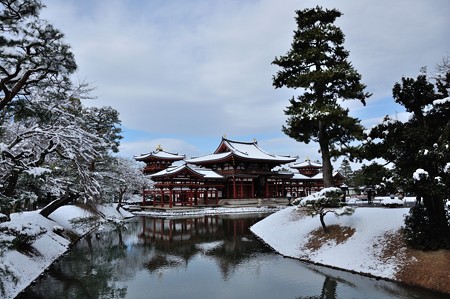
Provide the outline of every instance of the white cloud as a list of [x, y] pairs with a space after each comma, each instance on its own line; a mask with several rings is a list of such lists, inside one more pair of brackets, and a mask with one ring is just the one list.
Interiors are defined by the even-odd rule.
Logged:
[[[296, 142], [283, 135], [281, 129], [285, 119], [283, 111], [292, 95], [299, 91], [272, 88], [272, 77], [278, 69], [270, 63], [277, 56], [283, 55], [289, 50], [295, 25], [295, 10], [320, 4], [330, 8], [337, 7], [344, 15], [336, 21], [346, 36], [345, 48], [350, 51], [350, 59], [373, 95], [365, 108], [359, 103], [348, 104], [354, 116], [367, 120], [395, 113], [399, 107], [390, 99], [393, 85], [404, 76], [415, 76], [423, 65], [432, 68], [450, 50], [450, 22], [448, 15], [450, 4], [447, 0], [436, 0], [431, 4], [423, 0], [341, 1], [273, 1], [269, 0], [239, 1], [215, 1], [199, 0], [187, 1], [89, 0], [44, 0], [47, 6], [43, 15], [65, 33], [68, 42], [72, 45], [79, 67], [78, 76], [94, 83], [98, 98], [94, 105], [109, 105], [118, 110], [125, 128], [147, 132], [150, 140], [166, 136], [180, 140], [178, 144], [168, 143], [175, 148], [166, 150], [183, 152], [196, 151], [209, 153], [215, 149], [198, 144], [188, 145], [186, 136], [199, 136], [219, 141], [223, 134], [245, 138], [278, 134], [279, 142], [260, 140], [272, 145], [274, 154], [282, 152], [287, 148], [292, 149], [291, 155], [297, 155]], [[122, 147], [123, 152], [133, 147], [134, 154], [146, 151], [145, 147], [138, 149], [135, 140], [125, 140]]]
[[[159, 147], [168, 152], [182, 155], [186, 155], [187, 158], [200, 155], [200, 150], [194, 146], [179, 139], [163, 138], [157, 139], [149, 139], [141, 140], [130, 142], [122, 142], [120, 148], [120, 155], [126, 157], [131, 157], [136, 156], [154, 151]], [[210, 150], [213, 151], [214, 149]]]

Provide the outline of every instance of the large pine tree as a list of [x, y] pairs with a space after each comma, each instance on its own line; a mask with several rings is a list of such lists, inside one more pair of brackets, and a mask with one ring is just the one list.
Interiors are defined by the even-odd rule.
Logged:
[[298, 141], [307, 143], [314, 141], [319, 143], [322, 157], [324, 183], [325, 187], [333, 186], [331, 158], [344, 154], [351, 151], [350, 142], [361, 137], [363, 129], [358, 119], [349, 116], [349, 110], [340, 106], [337, 100], [358, 99], [365, 105], [365, 99], [369, 97], [369, 93], [364, 92], [365, 85], [361, 83], [361, 77], [348, 60], [349, 52], [343, 48], [344, 34], [334, 23], [336, 19], [341, 16], [341, 12], [335, 9], [330, 10], [317, 7], [296, 12], [296, 21], [299, 28], [295, 31], [291, 49], [284, 56], [276, 57], [272, 63], [282, 68], [273, 76], [273, 85], [277, 88], [285, 87], [304, 90], [297, 98], [293, 97], [284, 113], [289, 116], [283, 129], [284, 133]]

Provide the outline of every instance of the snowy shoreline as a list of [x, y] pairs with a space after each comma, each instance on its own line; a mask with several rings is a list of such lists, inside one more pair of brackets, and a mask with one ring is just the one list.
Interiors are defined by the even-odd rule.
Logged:
[[[406, 264], [412, 262], [408, 259], [406, 247], [399, 247], [393, 253], [389, 250], [396, 238], [401, 238], [399, 233], [404, 223], [404, 216], [409, 213], [409, 208], [358, 207], [353, 215], [340, 217], [330, 213], [324, 218], [328, 227], [347, 228], [353, 232], [344, 237], [345, 241], [333, 239], [337, 235], [332, 235], [322, 239], [320, 245], [315, 247], [311, 245], [314, 232], [321, 232], [322, 228], [318, 217], [309, 216], [304, 208], [289, 207], [267, 217], [254, 225], [250, 229], [256, 236], [275, 251], [285, 257], [369, 277], [395, 282], [401, 284], [423, 287], [427, 287], [415, 281], [402, 281], [398, 276]], [[449, 291], [436, 288], [429, 288], [439, 292], [447, 292]]]
[[[37, 211], [17, 213], [11, 214], [11, 221], [0, 223], [0, 227], [6, 227], [15, 229], [21, 231], [45, 230], [45, 233], [38, 238], [32, 245], [32, 251], [26, 253], [11, 249], [4, 252], [0, 262], [0, 271], [12, 273], [16, 277], [14, 278], [9, 275], [3, 275], [1, 283], [4, 293], [0, 293], [0, 297], [7, 299], [14, 298], [18, 295], [31, 284], [55, 262], [61, 258], [70, 248], [74, 244], [85, 235], [95, 229], [97, 229], [111, 221], [119, 221], [126, 218], [135, 216], [130, 213], [122, 209], [118, 212], [113, 205], [105, 206], [100, 206], [99, 210], [102, 220], [95, 225], [90, 225], [88, 221], [76, 223], [71, 221], [75, 219], [87, 219], [91, 217], [99, 217], [99, 215], [88, 209], [83, 209], [77, 206], [68, 205], [58, 209], [50, 215], [49, 219], [44, 217]], [[0, 241], [6, 236], [0, 236]]]
[[[318, 217], [312, 217], [296, 207], [289, 207], [262, 220], [251, 227], [251, 231], [266, 244], [283, 256], [315, 264], [371, 277], [396, 281], [394, 276], [400, 263], [393, 262], [387, 265], [380, 259], [381, 249], [377, 244], [382, 241], [383, 234], [397, 231], [403, 225], [403, 217], [409, 212], [408, 208], [387, 209], [383, 208], [357, 208], [354, 215], [337, 217], [333, 214], [326, 215], [325, 220], [327, 226], [337, 225], [356, 228], [355, 234], [343, 243], [337, 244], [335, 240], [329, 240], [317, 250], [306, 248], [311, 231], [322, 230]], [[381, 212], [390, 221], [376, 222], [379, 218]]]

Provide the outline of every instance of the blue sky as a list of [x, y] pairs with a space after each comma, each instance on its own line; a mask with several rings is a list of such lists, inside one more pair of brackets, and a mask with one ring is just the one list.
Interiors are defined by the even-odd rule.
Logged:
[[391, 97], [392, 86], [404, 76], [415, 77], [424, 65], [430, 70], [446, 55], [450, 55], [450, 2], [446, 0], [314, 1], [285, 0], [281, 1], [265, 0], [205, 0], [175, 1], [165, 0], [42, 0], [46, 5], [42, 15], [63, 32], [75, 55], [79, 68], [73, 79], [92, 83], [97, 89], [92, 93], [98, 98], [88, 105], [111, 106], [119, 111], [123, 127], [121, 155], [129, 157], [153, 150], [160, 144], [165, 150], [192, 157], [212, 153], [224, 135], [233, 140], [250, 141], [256, 138], [263, 149], [273, 153], [320, 160], [317, 144], [300, 144], [283, 134], [281, 128], [285, 121], [284, 110], [290, 98], [301, 91], [272, 88], [272, 77], [278, 68], [270, 64], [276, 56], [283, 55], [289, 50], [296, 24], [294, 18], [296, 10], [319, 5], [340, 10], [344, 15], [335, 22], [346, 35], [345, 48], [350, 51], [350, 61], [362, 76], [362, 80], [373, 95], [365, 107], [358, 103], [348, 103], [352, 116], [360, 118], [365, 126], [370, 127], [387, 114], [404, 118], [403, 109], [394, 103]]

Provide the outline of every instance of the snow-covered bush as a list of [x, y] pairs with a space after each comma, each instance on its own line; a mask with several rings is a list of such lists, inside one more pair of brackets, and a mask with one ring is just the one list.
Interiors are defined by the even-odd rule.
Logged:
[[38, 225], [29, 223], [27, 225], [23, 225], [20, 227], [16, 227], [4, 226], [0, 228], [0, 232], [4, 233], [4, 238], [2, 238], [3, 245], [7, 248], [11, 248], [21, 252], [29, 252], [31, 249], [33, 243], [42, 235], [46, 233], [46, 229]]
[[343, 192], [340, 188], [332, 187], [328, 187], [330, 188], [325, 188], [318, 192], [301, 199], [299, 203], [299, 207], [309, 207], [311, 215], [314, 216], [318, 215], [323, 229], [327, 233], [327, 228], [325, 224], [324, 219], [325, 215], [331, 212], [333, 212], [336, 216], [349, 215], [353, 214], [354, 208], [345, 205], [341, 201], [343, 197]]
[[332, 187], [328, 187], [330, 188], [325, 188], [316, 193], [314, 193], [306, 197], [300, 199], [300, 203], [299, 201], [300, 206], [303, 206], [312, 205], [315, 203], [320, 202], [320, 203], [332, 206], [337, 207], [339, 206], [339, 202], [343, 197], [343, 192], [340, 188]]
[[417, 170], [413, 173], [413, 177], [414, 181], [420, 181], [428, 178], [429, 176], [428, 172], [423, 169], [419, 168], [420, 169], [415, 169]]
[[383, 206], [392, 207], [397, 207], [404, 206], [404, 202], [401, 200], [397, 198], [385, 198], [379, 203]]

